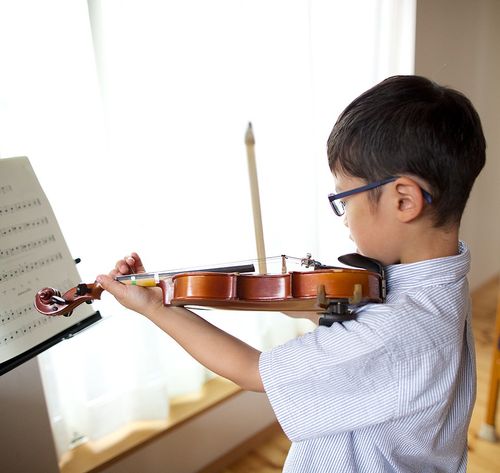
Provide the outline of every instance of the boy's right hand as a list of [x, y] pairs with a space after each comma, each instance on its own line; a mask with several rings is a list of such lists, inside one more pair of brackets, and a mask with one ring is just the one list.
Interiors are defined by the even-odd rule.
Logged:
[[104, 289], [114, 296], [120, 304], [129, 309], [147, 316], [159, 308], [163, 306], [163, 300], [161, 288], [155, 287], [144, 287], [122, 284], [114, 279], [116, 276], [146, 272], [141, 259], [137, 253], [133, 252], [128, 256], [117, 261], [113, 270], [107, 275], [100, 275], [95, 279]]

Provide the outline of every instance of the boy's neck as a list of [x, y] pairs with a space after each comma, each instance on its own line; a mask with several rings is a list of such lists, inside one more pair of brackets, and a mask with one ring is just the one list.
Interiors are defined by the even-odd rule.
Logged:
[[458, 228], [454, 227], [450, 229], [429, 229], [423, 234], [419, 234], [413, 239], [408, 239], [402, 249], [400, 263], [413, 263], [421, 261], [451, 256], [458, 255]]

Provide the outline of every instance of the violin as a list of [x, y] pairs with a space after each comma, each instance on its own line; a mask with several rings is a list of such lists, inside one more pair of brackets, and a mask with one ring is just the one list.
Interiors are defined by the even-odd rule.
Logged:
[[[203, 307], [225, 309], [291, 312], [298, 311], [316, 312], [321, 315], [320, 324], [330, 326], [332, 322], [349, 320], [355, 317], [355, 308], [368, 302], [381, 303], [385, 301], [385, 279], [383, 266], [377, 261], [355, 253], [338, 257], [340, 262], [360, 269], [325, 266], [310, 257], [300, 259], [301, 265], [311, 269], [307, 271], [286, 271], [286, 261], [289, 257], [282, 255], [282, 273], [256, 274], [252, 264], [205, 269], [134, 274], [117, 276], [116, 280], [125, 284], [136, 285], [148, 287], [157, 286], [162, 289], [164, 305], [169, 306]], [[54, 288], [42, 288], [36, 295], [34, 304], [37, 311], [47, 316], [70, 315], [78, 305], [100, 299], [103, 289], [98, 283], [82, 283], [62, 294]]]

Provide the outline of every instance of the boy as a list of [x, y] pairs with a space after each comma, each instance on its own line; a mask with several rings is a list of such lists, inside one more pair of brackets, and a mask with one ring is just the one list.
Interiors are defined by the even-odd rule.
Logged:
[[467, 280], [470, 258], [466, 245], [458, 239], [459, 224], [472, 184], [485, 163], [485, 142], [477, 112], [463, 95], [418, 76], [396, 76], [383, 81], [354, 100], [339, 117], [328, 140], [328, 155], [337, 193], [328, 196], [335, 214], [343, 216], [360, 253], [382, 262], [386, 269], [388, 294], [385, 304], [369, 304], [357, 310], [357, 320], [317, 327], [314, 331], [263, 354], [215, 327], [185, 308], [164, 306], [157, 288], [128, 287], [113, 280], [116, 275], [145, 270], [137, 253], [119, 261], [109, 276], [99, 276], [97, 281], [123, 305], [148, 317], [209, 369], [249, 390], [265, 391], [286, 434], [292, 441], [284, 472], [466, 472], [467, 431], [475, 396], [475, 368]]

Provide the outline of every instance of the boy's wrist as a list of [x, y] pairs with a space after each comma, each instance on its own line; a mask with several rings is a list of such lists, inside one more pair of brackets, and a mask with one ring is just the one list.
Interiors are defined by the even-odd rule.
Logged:
[[164, 317], [164, 313], [167, 309], [167, 307], [163, 305], [153, 304], [152, 304], [142, 308], [144, 309], [139, 311], [143, 316], [151, 320], [155, 320], [160, 319]]
[[186, 312], [192, 313], [183, 307], [168, 306], [162, 305], [155, 305], [146, 309], [142, 313], [145, 317], [156, 323], [161, 321], [165, 322], [174, 319], [180, 315], [182, 316]]

